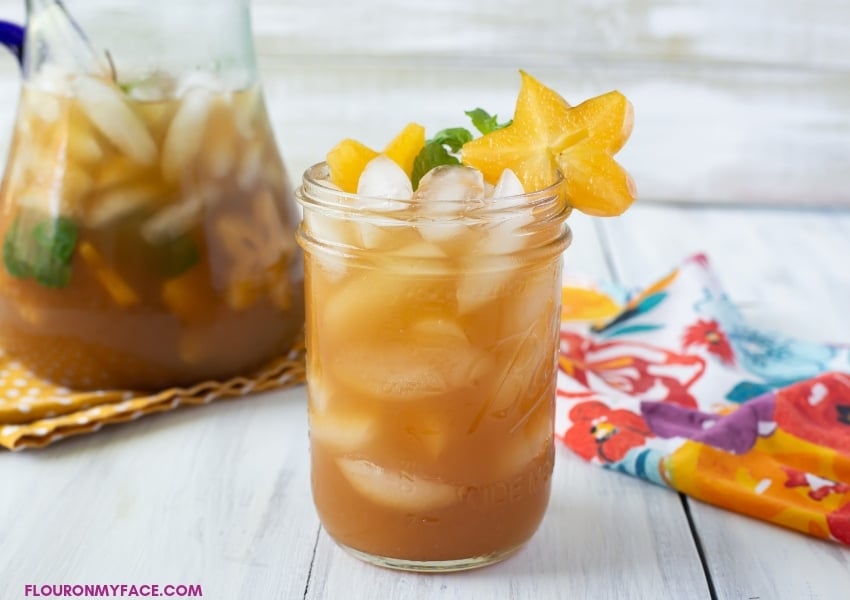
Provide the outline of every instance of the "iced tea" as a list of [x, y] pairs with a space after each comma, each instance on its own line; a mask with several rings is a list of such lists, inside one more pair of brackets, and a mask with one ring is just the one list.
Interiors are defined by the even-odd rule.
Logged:
[[560, 312], [561, 254], [569, 242], [566, 211], [556, 186], [531, 194], [484, 203], [475, 201], [397, 202], [388, 209], [387, 201], [343, 193], [327, 183], [327, 169], [320, 165], [309, 170], [297, 197], [305, 209], [299, 240], [305, 249], [310, 443], [314, 501], [325, 529], [338, 543], [365, 559], [389, 567], [425, 570], [458, 570], [497, 561], [521, 547], [536, 530], [547, 507], [554, 456], [553, 431], [557, 336]]
[[0, 195], [0, 235], [3, 245], [3, 266], [0, 270], [0, 345], [39, 374], [69, 386], [85, 388], [117, 387], [156, 388], [236, 375], [256, 366], [291, 345], [303, 325], [302, 265], [293, 234], [297, 218], [289, 186], [258, 88], [230, 90], [211, 80], [174, 81], [162, 75], [124, 84], [93, 76], [61, 75], [49, 80], [43, 76], [24, 86], [6, 177]]

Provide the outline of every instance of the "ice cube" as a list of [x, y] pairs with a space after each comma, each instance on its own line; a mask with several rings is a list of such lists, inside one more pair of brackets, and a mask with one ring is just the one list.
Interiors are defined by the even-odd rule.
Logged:
[[[339, 341], [345, 348], [343, 358], [329, 367], [340, 382], [359, 394], [389, 402], [426, 401], [468, 386], [482, 353], [470, 344], [459, 325], [451, 321], [435, 318], [428, 318], [408, 328], [392, 318], [392, 312], [376, 302], [356, 326], [362, 330], [363, 324], [371, 320], [374, 329], [384, 330], [370, 339], [365, 339], [362, 335]], [[350, 331], [353, 325], [350, 321], [346, 326]]]
[[110, 188], [95, 198], [85, 217], [86, 226], [93, 228], [107, 226], [157, 200], [160, 192], [154, 185], [142, 183], [120, 188]]
[[505, 300], [506, 308], [499, 330], [504, 335], [512, 335], [526, 331], [536, 323], [547, 323], [550, 319], [559, 317], [555, 314], [555, 308], [560, 291], [559, 286], [556, 282], [556, 274], [552, 270], [557, 268], [553, 266], [526, 273], [517, 273], [512, 282], [512, 297]]
[[[420, 235], [409, 227], [404, 228], [400, 227], [395, 232], [390, 228], [382, 229], [383, 233], [382, 243], [389, 248], [392, 242], [392, 249], [375, 257], [375, 264], [383, 271], [389, 273], [395, 273], [409, 277], [420, 276], [429, 277], [433, 276], [450, 277], [454, 275], [454, 266], [446, 251], [436, 244], [423, 241]], [[401, 245], [394, 245], [396, 240], [405, 237]]]
[[173, 77], [166, 73], [162, 72], [154, 72], [126, 82], [122, 82], [122, 87], [127, 90], [128, 95], [135, 100], [142, 102], [161, 102], [174, 97], [175, 93], [176, 82]]
[[156, 213], [141, 225], [141, 235], [151, 244], [159, 244], [174, 239], [187, 232], [198, 223], [202, 216], [203, 202], [199, 196], [191, 196], [181, 202], [167, 206]]
[[351, 452], [362, 450], [366, 444], [370, 442], [374, 435], [375, 426], [374, 419], [367, 414], [345, 414], [335, 410], [325, 412], [311, 410], [309, 414], [309, 427], [311, 443], [319, 443], [330, 449], [342, 452]]
[[344, 458], [339, 458], [337, 463], [343, 475], [355, 490], [373, 502], [401, 511], [418, 511], [435, 510], [446, 507], [458, 501], [458, 490], [455, 486], [442, 482], [421, 477], [405, 472], [386, 469], [368, 460]]
[[427, 346], [445, 346], [448, 348], [468, 345], [468, 338], [459, 323], [453, 320], [436, 317], [430, 317], [419, 320], [411, 328], [412, 338], [416, 343], [423, 344]]
[[57, 121], [61, 114], [61, 107], [57, 97], [47, 94], [30, 94], [27, 106], [28, 111], [36, 118], [45, 123], [53, 123]]
[[101, 80], [86, 76], [76, 78], [72, 84], [74, 93], [85, 115], [100, 132], [123, 153], [137, 162], [146, 165], [153, 164], [157, 157], [157, 147], [150, 133], [143, 122], [125, 102], [121, 91], [113, 85]]
[[258, 135], [256, 124], [260, 115], [264, 113], [263, 109], [262, 96], [257, 87], [237, 93], [234, 97], [234, 119], [238, 133], [246, 140], [250, 140]]
[[[532, 327], [515, 340], [504, 338], [502, 351], [504, 354], [502, 371], [497, 377], [492, 399], [487, 410], [493, 417], [502, 418], [522, 401], [529, 391], [540, 385], [540, 374], [552, 371], [554, 363], [554, 349], [541, 338], [541, 328]], [[551, 356], [546, 350], [553, 350]]]
[[[486, 196], [485, 184], [482, 172], [470, 167], [451, 165], [437, 166], [423, 176], [416, 191], [413, 195], [413, 199], [419, 201], [432, 212], [439, 211], [443, 213], [449, 213], [462, 210], [467, 202], [480, 203]], [[445, 205], [435, 205], [430, 203], [448, 203]]]
[[517, 261], [511, 257], [504, 257], [501, 261], [501, 268], [497, 268], [491, 271], [479, 272], [470, 272], [461, 277], [458, 283], [457, 292], [458, 314], [466, 314], [480, 307], [486, 303], [499, 298], [503, 293], [516, 273]]
[[193, 71], [176, 83], [176, 95], [178, 98], [186, 95], [195, 90], [204, 90], [210, 92], [216, 92], [220, 94], [228, 91], [228, 87], [224, 81], [219, 77], [205, 70], [203, 71]]
[[213, 96], [209, 91], [195, 87], [185, 95], [171, 122], [164, 140], [161, 162], [161, 171], [165, 180], [169, 182], [176, 182], [190, 163], [197, 155], [201, 147], [204, 136], [205, 126], [213, 104]]
[[448, 442], [449, 435], [446, 424], [441, 417], [431, 412], [423, 412], [415, 416], [415, 422], [410, 423], [403, 428], [405, 432], [416, 447], [424, 450], [426, 454], [432, 458], [437, 458], [442, 454]]
[[[72, 169], [69, 165], [62, 178], [61, 191], [61, 202], [64, 207], [76, 207], [84, 197], [90, 193], [95, 186], [94, 178], [84, 169], [77, 167]], [[63, 210], [60, 206], [55, 206], [46, 214], [55, 214]]]
[[35, 73], [29, 73], [29, 81], [26, 85], [30, 88], [46, 92], [60, 96], [69, 96], [71, 93], [71, 83], [79, 70], [73, 70], [49, 63], [42, 63]]
[[256, 186], [262, 173], [263, 163], [263, 148], [262, 143], [256, 142], [250, 144], [247, 148], [243, 150], [238, 172], [237, 177], [237, 182], [240, 188], [247, 191]]
[[353, 335], [359, 340], [362, 333], [378, 326], [389, 310], [393, 309], [396, 302], [400, 302], [404, 291], [403, 284], [398, 277], [381, 276], [376, 270], [366, 273], [359, 272], [362, 276], [352, 277], [344, 286], [340, 286], [332, 296], [322, 298], [322, 304], [320, 326], [331, 336], [336, 337]]
[[[553, 448], [553, 423], [550, 409], [541, 407], [531, 413], [526, 422], [520, 424], [514, 433], [507, 437], [506, 443], [501, 445], [498, 451], [493, 458], [494, 474], [494, 479], [507, 480], [530, 467], [533, 463], [542, 459], [546, 453], [551, 453]], [[540, 402], [552, 403], [554, 398], [542, 398]]]
[[[362, 242], [360, 230], [357, 223], [336, 214], [329, 215], [324, 213], [323, 209], [311, 209], [304, 210], [303, 217], [303, 226], [307, 232], [321, 242], [333, 245], [359, 247]], [[329, 181], [321, 181], [321, 185], [329, 190], [328, 194], [322, 193], [321, 195], [324, 202], [334, 203], [342, 205], [342, 198], [333, 193], [343, 191], [339, 187]]]
[[493, 224], [486, 229], [486, 234], [478, 243], [478, 251], [485, 255], [506, 255], [514, 253], [526, 246], [528, 237], [526, 228], [534, 222], [534, 217], [530, 211], [520, 212]]
[[204, 141], [204, 158], [207, 169], [214, 178], [225, 178], [235, 166], [237, 159], [238, 142], [231, 108], [226, 106], [224, 102], [218, 101], [214, 110], [209, 118], [209, 125], [206, 137]]
[[492, 197], [495, 199], [521, 195], [525, 193], [523, 186], [516, 174], [510, 169], [504, 169], [493, 191]]
[[423, 239], [429, 242], [436, 243], [442, 243], [458, 239], [465, 235], [469, 232], [469, 227], [457, 217], [456, 219], [439, 221], [422, 221], [418, 223], [418, 228]]
[[413, 194], [412, 184], [406, 172], [393, 160], [383, 155], [379, 155], [367, 164], [360, 176], [356, 194], [369, 197], [387, 199], [383, 202], [370, 204], [369, 208], [385, 211], [399, 210], [405, 208], [406, 203], [396, 200], [409, 200]]
[[422, 217], [417, 224], [422, 238], [429, 242], [440, 243], [459, 238], [469, 232], [469, 227], [463, 220], [463, 214], [468, 208], [480, 206], [486, 196], [486, 188], [482, 173], [476, 169], [463, 166], [447, 165], [434, 168], [423, 176], [412, 199], [419, 201], [419, 209]]
[[103, 158], [103, 151], [99, 143], [92, 137], [84, 132], [71, 132], [68, 137], [67, 150], [69, 160], [73, 160], [83, 164], [90, 165], [99, 161]]

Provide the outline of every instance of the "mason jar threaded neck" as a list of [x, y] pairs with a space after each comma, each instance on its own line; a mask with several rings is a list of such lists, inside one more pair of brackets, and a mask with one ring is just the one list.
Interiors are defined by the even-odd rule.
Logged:
[[307, 169], [295, 198], [304, 210], [304, 217], [297, 234], [299, 243], [308, 252], [331, 255], [354, 261], [365, 259], [377, 254], [398, 258], [416, 260], [418, 264], [438, 263], [447, 259], [460, 260], [478, 270], [501, 268], [507, 256], [513, 262], [551, 259], [561, 254], [571, 243], [571, 231], [566, 221], [571, 211], [562, 194], [562, 179], [545, 189], [519, 195], [478, 201], [399, 199], [374, 198], [343, 191], [330, 184], [327, 163], [319, 163]]

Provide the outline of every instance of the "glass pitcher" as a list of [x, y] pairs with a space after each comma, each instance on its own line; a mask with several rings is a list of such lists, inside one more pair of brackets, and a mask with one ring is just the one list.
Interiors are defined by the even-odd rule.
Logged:
[[154, 389], [243, 374], [291, 347], [303, 328], [303, 265], [293, 234], [299, 217], [267, 115], [256, 68], [248, 0], [155, 0], [87, 1], [28, 0], [26, 33], [5, 22], [0, 27], [0, 39], [21, 58], [24, 78], [14, 134], [0, 194], [0, 236], [3, 258], [0, 268], [0, 348], [42, 377], [78, 389], [126, 388]]

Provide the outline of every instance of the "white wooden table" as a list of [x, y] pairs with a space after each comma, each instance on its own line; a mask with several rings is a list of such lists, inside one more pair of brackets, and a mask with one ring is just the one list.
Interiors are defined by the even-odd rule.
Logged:
[[[675, 599], [846, 600], [850, 594], [850, 550], [681, 498], [673, 492], [583, 463], [564, 448], [558, 450], [551, 503], [542, 528], [525, 549], [505, 563], [475, 572], [435, 576], [396, 573], [362, 564], [334, 546], [320, 527], [310, 499], [304, 389], [300, 388], [153, 417], [61, 443], [44, 450], [0, 454], [0, 599], [22, 599], [26, 583], [200, 583], [206, 599], [357, 598], [560, 599]], [[645, 204], [619, 220], [604, 221], [572, 217], [576, 241], [566, 256], [569, 269], [631, 283], [649, 282], [691, 251], [707, 250], [732, 296], [755, 322], [817, 340], [850, 334], [850, 269], [850, 212], [688, 207]]]

